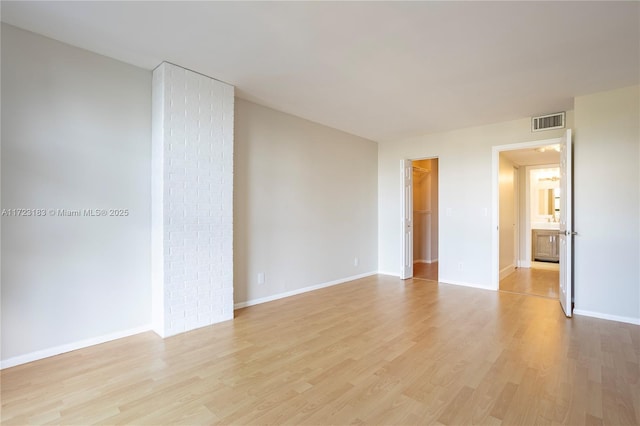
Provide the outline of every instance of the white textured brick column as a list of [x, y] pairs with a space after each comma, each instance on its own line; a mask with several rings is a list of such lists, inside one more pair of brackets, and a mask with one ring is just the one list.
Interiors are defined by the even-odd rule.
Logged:
[[152, 220], [153, 321], [155, 332], [164, 337], [233, 318], [233, 134], [234, 88], [230, 85], [168, 63], [163, 63], [153, 71]]

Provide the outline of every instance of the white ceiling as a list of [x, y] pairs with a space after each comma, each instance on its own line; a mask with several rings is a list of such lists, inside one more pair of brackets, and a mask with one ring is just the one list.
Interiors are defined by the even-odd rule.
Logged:
[[380, 142], [422, 134], [572, 109], [574, 96], [640, 83], [640, 2], [180, 2], [2, 2], [1, 21], [150, 70], [165, 60], [235, 85], [239, 97]]
[[539, 152], [534, 148], [526, 148], [528, 149], [523, 149], [500, 152], [500, 155], [508, 159], [516, 165], [521, 166], [548, 165], [560, 163], [560, 153], [553, 150], [547, 150], [543, 152]]

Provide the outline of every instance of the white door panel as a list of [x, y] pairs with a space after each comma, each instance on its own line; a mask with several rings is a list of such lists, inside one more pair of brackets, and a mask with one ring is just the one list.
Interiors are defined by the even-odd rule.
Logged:
[[402, 216], [403, 263], [401, 273], [401, 279], [407, 279], [413, 277], [413, 188], [412, 177], [413, 173], [411, 160], [402, 160], [403, 211]]
[[567, 129], [566, 133], [563, 137], [561, 142], [560, 177], [560, 207], [559, 256], [560, 266], [559, 295], [561, 305], [564, 312], [567, 317], [572, 317], [572, 277], [573, 255], [573, 238], [574, 234], [572, 220], [572, 134], [571, 129]]

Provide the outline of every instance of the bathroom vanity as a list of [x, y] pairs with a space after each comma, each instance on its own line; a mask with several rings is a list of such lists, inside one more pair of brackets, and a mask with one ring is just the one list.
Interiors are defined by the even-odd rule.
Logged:
[[532, 244], [533, 260], [551, 262], [559, 262], [559, 229], [532, 229]]

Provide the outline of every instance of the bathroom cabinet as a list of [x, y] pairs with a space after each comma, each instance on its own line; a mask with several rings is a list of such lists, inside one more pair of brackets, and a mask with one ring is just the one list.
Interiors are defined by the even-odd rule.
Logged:
[[558, 230], [552, 230], [532, 229], [533, 237], [532, 239], [533, 243], [533, 260], [552, 262], [559, 262], [559, 241]]

